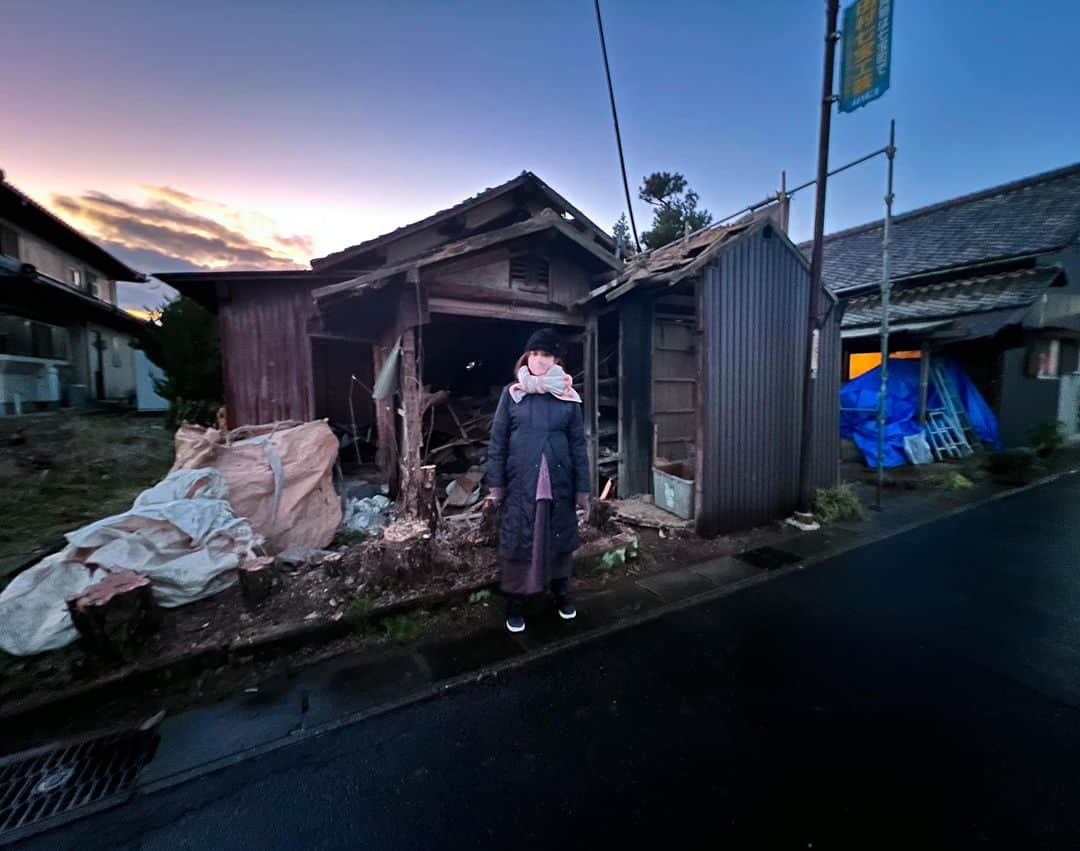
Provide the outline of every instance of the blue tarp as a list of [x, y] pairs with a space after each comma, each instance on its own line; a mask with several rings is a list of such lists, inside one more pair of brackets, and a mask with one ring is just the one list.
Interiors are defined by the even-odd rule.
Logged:
[[[890, 358], [887, 384], [884, 467], [894, 467], [908, 463], [903, 447], [903, 437], [921, 433], [923, 429], [918, 423], [920, 362], [916, 359]], [[851, 438], [861, 450], [868, 466], [877, 466], [877, 434], [876, 413], [880, 380], [880, 366], [843, 385], [840, 392], [841, 407], [840, 426], [841, 436]], [[964, 370], [951, 359], [943, 359], [954, 385], [967, 411], [970, 422], [979, 439], [996, 449], [1001, 448], [998, 424], [995, 416]], [[931, 382], [928, 393], [928, 409], [941, 408], [942, 403]]]

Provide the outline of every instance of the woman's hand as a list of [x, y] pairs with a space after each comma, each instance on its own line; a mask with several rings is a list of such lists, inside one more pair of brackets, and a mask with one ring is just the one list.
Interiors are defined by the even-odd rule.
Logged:
[[591, 495], [586, 492], [584, 493], [578, 493], [576, 496], [576, 502], [577, 508], [588, 514], [591, 506]]
[[497, 507], [501, 504], [503, 497], [503, 493], [501, 488], [491, 488], [485, 499], [485, 503], [489, 504], [490, 506]]
[[573, 385], [573, 379], [571, 375], [567, 373], [564, 373], [564, 392], [567, 392], [572, 389]]

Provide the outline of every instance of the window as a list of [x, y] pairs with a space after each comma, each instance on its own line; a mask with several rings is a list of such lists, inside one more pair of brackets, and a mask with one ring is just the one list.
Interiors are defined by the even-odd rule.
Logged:
[[17, 232], [13, 229], [0, 223], [0, 254], [15, 258], [19, 258], [19, 242]]
[[548, 294], [550, 271], [548, 261], [544, 258], [530, 254], [512, 257], [510, 263], [510, 287], [530, 292]]
[[120, 342], [119, 338], [114, 336], [111, 341], [112, 366], [115, 368], [121, 368], [121, 357]]
[[1060, 375], [1060, 341], [1056, 339], [1041, 339], [1032, 343], [1028, 351], [1028, 375], [1040, 379], [1057, 379]]
[[81, 268], [72, 266], [73, 267], [69, 267], [69, 282], [72, 287], [78, 290], [82, 290], [84, 287], [84, 276]]
[[61, 327], [8, 315], [0, 315], [0, 354], [60, 360], [68, 360], [68, 331]]
[[97, 275], [91, 272], [87, 272], [87, 292], [95, 298], [104, 299], [103, 287], [101, 286], [101, 282]]

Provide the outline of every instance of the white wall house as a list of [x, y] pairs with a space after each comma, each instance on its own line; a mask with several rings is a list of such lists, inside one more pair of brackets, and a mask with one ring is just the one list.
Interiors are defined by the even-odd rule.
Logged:
[[116, 280], [141, 281], [145, 278], [7, 183], [0, 171], [0, 416], [103, 402], [135, 402], [139, 394], [135, 352], [131, 344], [141, 322], [118, 307]]

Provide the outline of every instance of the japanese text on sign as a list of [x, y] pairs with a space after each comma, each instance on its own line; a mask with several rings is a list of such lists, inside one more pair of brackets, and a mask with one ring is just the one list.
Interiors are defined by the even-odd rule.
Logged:
[[893, 0], [857, 0], [844, 10], [843, 31], [843, 46], [839, 108], [841, 112], [850, 112], [881, 96], [889, 88], [890, 72]]

